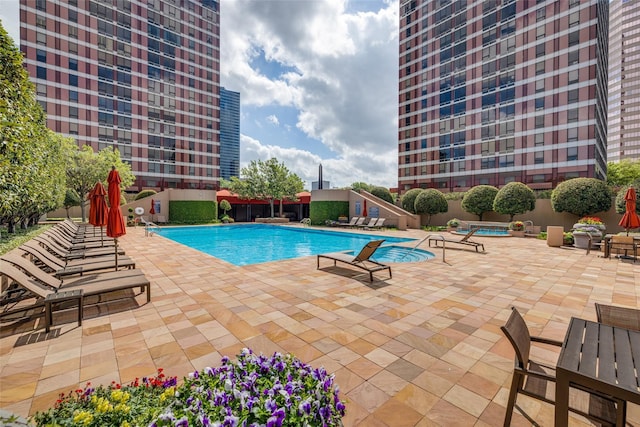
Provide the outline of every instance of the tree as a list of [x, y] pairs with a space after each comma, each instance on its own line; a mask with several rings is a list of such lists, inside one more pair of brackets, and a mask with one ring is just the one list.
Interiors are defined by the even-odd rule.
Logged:
[[230, 202], [225, 199], [221, 200], [219, 206], [221, 210], [222, 208], [225, 217], [227, 215], [227, 211], [231, 210], [231, 207]]
[[575, 178], [560, 183], [553, 191], [551, 197], [551, 203], [552, 209], [556, 212], [567, 212], [580, 217], [608, 210], [611, 206], [612, 202], [612, 194], [610, 189], [605, 182], [594, 178]]
[[371, 188], [371, 185], [368, 184], [363, 182], [355, 182], [351, 184], [351, 189], [357, 192], [361, 191], [359, 190], [364, 190], [370, 192]]
[[427, 225], [429, 225], [433, 214], [444, 213], [448, 211], [448, 203], [443, 193], [435, 189], [428, 189], [424, 190], [421, 190], [415, 199], [414, 208], [416, 214], [428, 214]]
[[401, 201], [401, 205], [403, 209], [411, 213], [416, 213], [415, 208], [415, 202], [416, 198], [423, 190], [419, 188], [414, 188], [409, 190], [402, 196]]
[[375, 196], [392, 204], [395, 202], [391, 193], [387, 188], [379, 186], [376, 186], [371, 188], [370, 193]]
[[619, 190], [616, 196], [615, 201], [615, 209], [617, 213], [622, 214], [626, 213], [626, 202], [625, 198], [627, 190], [631, 187], [635, 188], [636, 196], [636, 212], [640, 215], [640, 179], [631, 185], [623, 187]]
[[106, 181], [109, 172], [114, 165], [118, 171], [121, 178], [121, 189], [125, 189], [133, 184], [135, 177], [131, 170], [131, 166], [121, 160], [119, 151], [107, 147], [96, 154], [90, 146], [85, 145], [80, 149], [75, 149], [69, 157], [67, 167], [67, 186], [76, 191], [83, 201], [81, 208], [82, 220], [85, 221], [86, 196], [97, 182], [102, 182], [105, 186], [109, 185]]
[[67, 218], [70, 218], [69, 209], [72, 207], [77, 206], [81, 206], [82, 200], [75, 190], [68, 188], [66, 190], [65, 198], [63, 204], [67, 214]]
[[609, 162], [607, 165], [607, 183], [612, 186], [629, 186], [635, 181], [640, 180], [640, 160], [624, 159], [617, 163]]
[[496, 187], [488, 185], [477, 185], [466, 192], [462, 200], [461, 205], [462, 209], [473, 214], [478, 215], [480, 221], [482, 221], [483, 213], [493, 211], [493, 206], [494, 200], [499, 190]]
[[14, 233], [16, 224], [21, 223], [24, 227], [36, 221], [43, 213], [61, 206], [64, 198], [64, 141], [61, 136], [54, 133], [46, 128], [46, 116], [36, 100], [34, 87], [23, 65], [23, 56], [0, 24], [0, 172], [0, 223], [6, 223], [8, 232]]
[[510, 215], [510, 222], [512, 222], [515, 215], [521, 214], [535, 209], [535, 194], [531, 188], [520, 182], [510, 182], [500, 189], [497, 193], [494, 200], [493, 210], [501, 214], [506, 214]]
[[232, 177], [230, 181], [223, 181], [220, 185], [239, 195], [240, 198], [249, 199], [268, 200], [271, 210], [271, 217], [274, 217], [274, 204], [275, 200], [281, 200], [280, 209], [282, 212], [282, 201], [286, 199], [292, 200], [296, 200], [296, 194], [303, 190], [304, 185], [301, 179], [295, 174], [289, 171], [287, 167], [283, 163], [279, 163], [276, 158], [272, 158], [266, 161], [253, 161], [246, 167], [242, 168], [240, 174], [242, 178]]

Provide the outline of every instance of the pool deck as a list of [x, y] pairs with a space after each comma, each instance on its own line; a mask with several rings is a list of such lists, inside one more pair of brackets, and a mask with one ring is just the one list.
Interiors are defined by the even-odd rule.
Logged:
[[[501, 426], [513, 368], [513, 350], [499, 329], [515, 305], [522, 312], [532, 333], [562, 340], [571, 316], [595, 320], [594, 301], [639, 307], [640, 264], [599, 257], [597, 251], [548, 247], [544, 241], [533, 238], [497, 238], [474, 236], [473, 240], [485, 243], [486, 254], [463, 248], [447, 248], [445, 264], [440, 250], [432, 249], [437, 258], [425, 262], [392, 264], [393, 279], [382, 273], [372, 284], [361, 270], [327, 264], [316, 270], [316, 256], [241, 267], [237, 267], [158, 236], [145, 237], [143, 228], [127, 228], [128, 234], [119, 239], [122, 247], [151, 280], [152, 300], [147, 304], [144, 297], [86, 307], [83, 324], [78, 328], [73, 310], [54, 315], [52, 331], [45, 335], [43, 316], [15, 324], [3, 324], [0, 330], [0, 409], [24, 416], [52, 406], [59, 394], [92, 383], [129, 382], [164, 367], [166, 374], [182, 377], [197, 369], [219, 365], [222, 355], [235, 356], [244, 346], [263, 353], [290, 352], [308, 363], [334, 372], [347, 408], [344, 426]], [[518, 405], [541, 426], [553, 426], [553, 406], [519, 395]], [[381, 231], [372, 234], [424, 239], [425, 231]], [[554, 363], [557, 350], [536, 348], [532, 355]], [[628, 423], [640, 426], [640, 407], [629, 405]], [[516, 409], [512, 426], [530, 426], [530, 422]], [[578, 417], [570, 416], [570, 426], [591, 425]]]

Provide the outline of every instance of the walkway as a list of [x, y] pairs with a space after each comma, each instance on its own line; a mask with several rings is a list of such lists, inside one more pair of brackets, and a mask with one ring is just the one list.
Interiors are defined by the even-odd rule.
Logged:
[[[348, 400], [344, 426], [501, 426], [514, 362], [512, 348], [499, 330], [514, 304], [523, 313], [532, 333], [562, 339], [571, 315], [595, 320], [594, 301], [638, 307], [640, 287], [640, 266], [571, 249], [549, 248], [544, 241], [528, 238], [476, 238], [487, 246], [486, 255], [467, 250], [447, 250], [446, 265], [436, 249], [437, 259], [422, 263], [393, 265], [393, 278], [369, 283], [366, 273], [347, 268], [316, 270], [315, 256], [246, 267], [236, 267], [155, 235], [145, 239], [143, 228], [129, 229], [120, 244], [152, 281], [152, 302], [144, 305], [144, 298], [88, 308], [82, 327], [77, 327], [71, 312], [57, 316], [50, 336], [45, 336], [41, 318], [0, 329], [0, 408], [24, 416], [52, 405], [59, 394], [87, 383], [130, 382], [136, 377], [154, 374], [160, 366], [169, 375], [184, 376], [196, 369], [218, 365], [223, 355], [233, 356], [246, 346], [257, 352], [291, 352], [307, 363], [335, 372], [342, 396]], [[518, 403], [540, 426], [553, 426], [553, 407], [521, 396]], [[629, 422], [640, 426], [640, 409], [630, 406]], [[414, 230], [389, 234], [424, 238], [425, 232]], [[516, 410], [513, 426], [531, 424]], [[552, 360], [557, 354], [543, 350], [534, 356]], [[575, 417], [571, 425], [585, 425]]]

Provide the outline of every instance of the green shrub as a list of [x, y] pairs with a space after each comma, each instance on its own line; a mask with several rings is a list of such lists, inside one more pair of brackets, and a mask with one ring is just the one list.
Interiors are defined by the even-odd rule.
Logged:
[[448, 210], [448, 203], [443, 193], [435, 189], [428, 189], [420, 192], [416, 198], [414, 206], [415, 213], [428, 215], [427, 221], [427, 225], [430, 225], [431, 216], [435, 214], [447, 212]]
[[552, 190], [550, 189], [547, 189], [543, 190], [534, 190], [535, 195], [537, 199], [549, 199], [551, 198]]
[[309, 217], [312, 225], [323, 225], [328, 220], [335, 220], [341, 216], [349, 216], [349, 201], [311, 201], [310, 206], [310, 212]]
[[147, 189], [149, 190], [143, 190], [138, 193], [135, 197], [134, 200], [138, 200], [157, 194], [157, 192], [156, 191], [152, 189]]
[[370, 192], [372, 194], [375, 196], [392, 204], [395, 202], [391, 193], [388, 188], [377, 186], [377, 187], [373, 187]]
[[462, 200], [465, 196], [466, 192], [446, 192], [448, 193], [443, 193], [445, 197], [446, 200], [451, 201]]
[[226, 217], [226, 212], [232, 209], [231, 205], [229, 201], [225, 199], [224, 199], [219, 202], [219, 207], [224, 213]]
[[499, 190], [495, 197], [494, 201], [493, 210], [497, 213], [510, 215], [510, 222], [512, 222], [515, 215], [521, 214], [533, 210], [535, 207], [535, 193], [526, 185], [519, 182], [512, 182], [507, 184]]
[[556, 212], [567, 212], [580, 217], [590, 215], [595, 213], [609, 210], [612, 203], [612, 196], [611, 191], [605, 182], [594, 178], [575, 178], [560, 183], [553, 191], [551, 197], [551, 203], [552, 209]]
[[[625, 196], [627, 191], [630, 186], [627, 186], [620, 189], [617, 194], [615, 200], [615, 208], [616, 212], [620, 214], [624, 214], [626, 210], [626, 205]], [[636, 212], [640, 215], [640, 184], [632, 185], [635, 189], [636, 193]]]
[[169, 218], [169, 222], [176, 224], [197, 224], [210, 223], [217, 220], [217, 202], [213, 201], [169, 201], [169, 210], [170, 214]]
[[423, 190], [419, 188], [409, 189], [402, 197], [401, 200], [401, 205], [403, 209], [411, 213], [415, 213], [415, 201], [417, 197]]
[[499, 190], [495, 187], [490, 185], [477, 185], [466, 192], [461, 203], [461, 208], [467, 212], [478, 215], [480, 221], [482, 221], [483, 213], [493, 211], [493, 206], [494, 200]]

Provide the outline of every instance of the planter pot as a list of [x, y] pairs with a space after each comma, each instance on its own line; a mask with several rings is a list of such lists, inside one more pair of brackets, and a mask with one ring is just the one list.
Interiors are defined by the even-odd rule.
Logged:
[[525, 231], [523, 230], [509, 230], [508, 232], [511, 236], [516, 237], [525, 237]]
[[575, 223], [573, 226], [573, 229], [578, 230], [583, 228], [588, 227], [596, 228], [603, 232], [606, 230], [606, 226], [603, 224], [595, 225], [579, 223]]
[[[589, 235], [585, 232], [574, 231], [573, 233], [574, 243], [574, 247], [584, 249], [589, 249]], [[591, 248], [595, 248], [598, 246], [594, 244], [601, 242], [602, 237], [602, 233], [591, 233]]]

